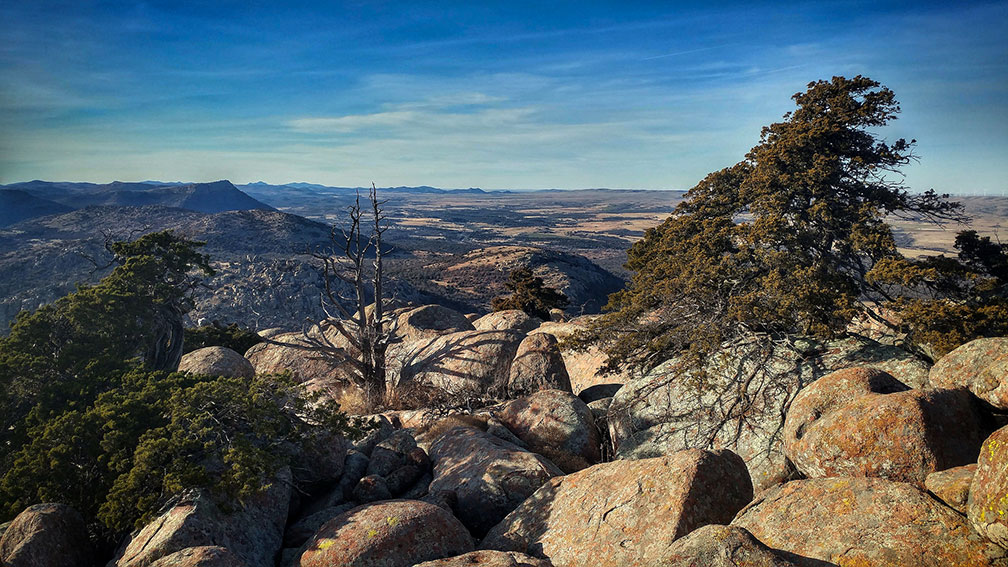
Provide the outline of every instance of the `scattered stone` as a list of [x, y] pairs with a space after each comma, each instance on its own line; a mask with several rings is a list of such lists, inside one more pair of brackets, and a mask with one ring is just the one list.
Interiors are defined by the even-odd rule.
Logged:
[[353, 491], [353, 497], [357, 502], [365, 503], [386, 500], [390, 500], [393, 496], [384, 477], [377, 475], [367, 475], [360, 479]]
[[218, 346], [212, 346], [198, 349], [183, 355], [177, 371], [212, 376], [252, 378], [255, 374], [255, 369], [250, 361], [240, 354], [229, 348]]
[[408, 491], [423, 474], [423, 471], [416, 466], [407, 464], [402, 466], [385, 476], [385, 478], [388, 489], [392, 495], [401, 495]]
[[443, 509], [425, 502], [413, 500], [396, 500], [376, 504], [364, 505], [349, 511], [327, 522], [308, 543], [297, 564], [301, 567], [328, 567], [334, 565], [361, 567], [407, 567], [426, 561], [459, 555], [473, 550], [472, 538], [458, 519]]
[[473, 321], [473, 325], [476, 329], [481, 331], [498, 330], [504, 330], [515, 331], [524, 335], [530, 332], [539, 326], [542, 322], [537, 318], [533, 317], [520, 310], [511, 309], [493, 312]]
[[793, 561], [785, 553], [769, 548], [744, 529], [736, 526], [712, 524], [698, 528], [679, 540], [673, 542], [661, 564], [664, 567], [799, 567], [800, 564]]
[[0, 563], [5, 567], [91, 567], [94, 556], [86, 525], [78, 512], [67, 505], [56, 503], [46, 503], [31, 506], [19, 514], [7, 527], [0, 538]]
[[443, 490], [454, 491], [458, 504], [455, 509], [460, 520], [475, 536], [480, 537], [552, 477], [563, 474], [554, 464], [544, 458], [488, 433], [468, 428], [457, 427], [448, 431], [432, 443], [430, 451], [434, 477], [428, 491], [433, 494]]
[[984, 441], [971, 485], [967, 507], [967, 514], [975, 529], [986, 538], [1004, 548], [1008, 548], [1008, 425], [996, 431]]
[[[593, 345], [582, 351], [576, 351], [569, 348], [560, 349], [570, 381], [572, 390], [576, 394], [596, 385], [617, 383], [622, 384], [627, 382], [636, 376], [627, 369], [616, 373], [605, 373], [601, 370], [609, 356], [600, 347]], [[572, 321], [563, 323], [553, 322], [545, 322], [535, 331], [552, 335], [561, 340], [573, 334], [586, 328], [583, 323]]]
[[575, 472], [600, 461], [599, 447], [600, 439], [591, 411], [585, 403], [568, 391], [556, 390], [540, 390], [532, 395], [507, 402], [493, 409], [492, 414], [533, 451], [545, 456], [567, 473]]
[[548, 560], [537, 558], [521, 553], [490, 550], [480, 550], [454, 557], [425, 562], [413, 567], [468, 567], [472, 566], [481, 567], [554, 567]]
[[510, 369], [507, 392], [510, 397], [515, 397], [532, 394], [542, 389], [555, 389], [571, 392], [570, 380], [556, 338], [546, 333], [532, 333], [525, 337], [519, 345]]
[[965, 517], [909, 484], [874, 478], [843, 478], [835, 477], [792, 481], [767, 491], [736, 517], [732, 525], [744, 528], [770, 547], [810, 558], [842, 565], [870, 565], [876, 567], [896, 567], [985, 566], [1002, 565], [1008, 558], [1005, 550], [982, 540], [970, 527]]
[[966, 388], [979, 398], [1001, 410], [1008, 410], [1008, 337], [976, 339], [951, 351], [936, 362], [930, 373], [929, 379], [931, 387], [944, 388]]
[[742, 459], [729, 451], [690, 450], [659, 458], [605, 463], [565, 476], [552, 479], [491, 530], [481, 544], [481, 548], [521, 552], [548, 558], [558, 567], [613, 567], [625, 565], [662, 565], [672, 542], [705, 524], [729, 522], [752, 498], [752, 487]]
[[150, 567], [246, 567], [245, 563], [225, 548], [218, 546], [203, 546], [184, 549], [162, 558], [152, 563]]
[[409, 431], [399, 429], [377, 444], [371, 452], [367, 473], [377, 475], [386, 476], [395, 470], [407, 464], [408, 455], [417, 447], [415, 440]]
[[344, 472], [340, 480], [338, 488], [342, 498], [349, 498], [352, 494], [352, 492], [362, 478], [366, 475], [369, 464], [369, 458], [363, 453], [357, 450], [353, 449], [347, 452], [344, 463]]
[[937, 498], [959, 512], [966, 515], [967, 505], [971, 484], [978, 464], [974, 463], [932, 473], [926, 477], [924, 484], [926, 489]]

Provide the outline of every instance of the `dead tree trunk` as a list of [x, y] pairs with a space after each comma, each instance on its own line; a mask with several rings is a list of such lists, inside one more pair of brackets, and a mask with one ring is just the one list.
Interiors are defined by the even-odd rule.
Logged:
[[386, 354], [392, 335], [391, 321], [386, 314], [383, 284], [383, 235], [389, 228], [374, 183], [369, 193], [370, 206], [362, 210], [360, 193], [348, 210], [349, 227], [345, 229], [331, 228], [332, 250], [325, 252], [311, 252], [312, 256], [321, 262], [324, 281], [322, 306], [327, 318], [320, 325], [304, 329], [303, 336], [308, 348], [337, 364], [351, 368], [350, 381], [364, 392], [368, 405], [373, 408], [381, 407], [387, 400], [389, 395], [386, 377]]

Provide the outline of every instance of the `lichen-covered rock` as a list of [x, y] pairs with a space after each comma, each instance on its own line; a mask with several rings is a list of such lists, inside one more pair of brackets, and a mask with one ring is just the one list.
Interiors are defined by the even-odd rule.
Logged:
[[152, 563], [150, 567], [246, 567], [246, 564], [227, 549], [219, 546], [203, 546], [184, 549], [162, 558]]
[[[358, 414], [369, 410], [369, 403], [361, 388], [354, 386], [351, 381], [355, 372], [349, 364], [335, 362], [305, 348], [309, 343], [301, 332], [292, 332], [278, 335], [266, 342], [259, 343], [253, 346], [244, 354], [253, 366], [256, 374], [277, 374], [287, 372], [298, 382], [304, 384], [309, 391], [319, 393], [325, 397], [339, 402], [345, 411]], [[341, 337], [331, 337], [338, 342]], [[326, 335], [332, 335], [331, 329]]]
[[0, 538], [0, 563], [5, 567], [90, 567], [94, 559], [94, 554], [86, 526], [79, 513], [67, 505], [55, 503], [46, 503], [31, 506], [19, 514], [9, 525]]
[[541, 324], [540, 320], [527, 314], [520, 310], [513, 309], [493, 312], [479, 318], [472, 323], [477, 330], [507, 330], [519, 332], [524, 335], [535, 329]]
[[959, 512], [965, 514], [967, 510], [967, 503], [973, 478], [977, 467], [976, 463], [960, 466], [929, 474], [925, 480], [924, 485], [927, 490], [937, 498]]
[[395, 326], [395, 336], [404, 341], [413, 341], [421, 339], [432, 339], [442, 335], [456, 332], [476, 330], [466, 316], [452, 309], [438, 305], [425, 305], [403, 312], [398, 316]]
[[984, 441], [971, 485], [967, 507], [967, 515], [977, 531], [990, 540], [1008, 550], [1008, 425], [996, 431]]
[[575, 472], [598, 462], [600, 458], [599, 448], [600, 438], [591, 411], [579, 398], [568, 391], [554, 390], [541, 390], [532, 395], [507, 402], [493, 409], [492, 414], [521, 440], [532, 451], [543, 455], [559, 466], [566, 473]]
[[291, 495], [291, 474], [285, 468], [266, 490], [239, 504], [237, 511], [226, 513], [214, 504], [210, 498], [196, 494], [170, 509], [140, 530], [123, 550], [119, 552], [113, 562], [116, 567], [146, 567], [158, 559], [187, 548], [209, 546], [223, 546], [250, 567], [273, 567], [274, 556], [281, 546]]
[[363, 503], [372, 502], [383, 500], [391, 500], [392, 494], [384, 477], [377, 475], [366, 475], [360, 479], [357, 485], [353, 490], [352, 495], [355, 501]]
[[424, 407], [439, 400], [457, 403], [461, 400], [483, 397], [490, 393], [499, 393], [505, 390], [512, 360], [524, 335], [513, 331], [465, 331], [440, 336], [434, 339], [423, 339], [409, 343], [397, 344], [388, 350], [389, 375], [393, 382], [396, 396], [401, 404], [407, 407]]
[[571, 392], [570, 380], [556, 338], [546, 333], [532, 333], [525, 337], [519, 345], [510, 369], [506, 392], [511, 398], [531, 394], [543, 389], [556, 389]]
[[405, 430], [398, 430], [393, 433], [383, 440], [376, 444], [371, 452], [367, 473], [386, 476], [395, 470], [407, 464], [408, 457], [413, 450], [417, 448], [416, 442], [410, 432]]
[[395, 500], [386, 502], [361, 506], [328, 521], [307, 544], [297, 564], [301, 567], [327, 567], [336, 565], [348, 567], [407, 567], [426, 561], [459, 555], [473, 550], [473, 539], [459, 520], [440, 507], [418, 500]]
[[690, 450], [659, 458], [605, 463], [565, 476], [552, 479], [491, 530], [481, 544], [481, 548], [520, 552], [547, 558], [558, 567], [607, 567], [662, 564], [672, 542], [701, 526], [712, 523], [726, 523], [752, 499], [752, 487], [742, 459], [729, 451]]
[[184, 355], [181, 359], [178, 370], [182, 372], [187, 372], [212, 376], [237, 377], [252, 378], [255, 374], [255, 369], [250, 361], [240, 354], [229, 348], [218, 346], [211, 346], [192, 351]]
[[475, 536], [480, 537], [552, 477], [563, 474], [561, 470], [548, 460], [489, 433], [465, 427], [457, 427], [447, 431], [431, 444], [430, 455], [433, 465], [434, 478], [429, 488], [431, 494], [444, 490], [454, 492], [457, 498], [456, 515]]
[[940, 567], [954, 565], [963, 567], [1005, 565], [1007, 551], [981, 539], [970, 527], [966, 518], [910, 484], [875, 478], [847, 478], [836, 477], [793, 481], [766, 491], [732, 521], [732, 525], [744, 528], [769, 547], [840, 565], [862, 565], [878, 567]]
[[430, 561], [419, 564], [413, 567], [553, 567], [552, 563], [547, 560], [530, 556], [522, 553], [491, 550], [478, 550], [469, 553], [454, 557]]
[[1002, 410], [1008, 410], [1008, 337], [976, 339], [953, 350], [938, 360], [930, 371], [929, 382], [932, 387], [945, 388], [967, 388], [977, 397]]
[[[745, 460], [757, 492], [791, 478], [794, 473], [785, 455], [781, 433], [787, 404], [799, 390], [835, 370], [856, 366], [863, 366], [882, 369], [909, 385], [924, 382], [928, 366], [905, 351], [861, 338], [823, 342], [797, 339], [790, 347], [777, 346], [772, 349], [761, 343], [748, 343], [726, 348], [708, 361], [703, 381], [674, 359], [661, 364], [643, 377], [625, 384], [616, 394], [610, 407], [608, 423], [618, 458], [646, 458], [694, 447], [719, 446], [733, 450]], [[735, 411], [735, 400], [745, 405], [745, 412]]]
[[736, 526], [713, 524], [698, 528], [679, 540], [673, 542], [661, 564], [664, 567], [797, 567], [801, 565], [787, 557], [785, 553], [769, 548], [744, 529]]
[[875, 375], [874, 384], [866, 380], [861, 385], [893, 393], [865, 393], [856, 397], [847, 376], [858, 372], [841, 371], [819, 380], [800, 392], [788, 414], [783, 433], [786, 455], [805, 476], [812, 478], [831, 476], [868, 476], [923, 485], [926, 477], [933, 472], [974, 462], [981, 442], [979, 420], [968, 392], [964, 390], [914, 390], [894, 391], [900, 384], [886, 375]]
[[299, 547], [314, 535], [320, 527], [330, 520], [354, 508], [354, 504], [348, 503], [325, 508], [302, 518], [286, 529], [284, 536], [284, 547], [289, 548], [294, 548]]

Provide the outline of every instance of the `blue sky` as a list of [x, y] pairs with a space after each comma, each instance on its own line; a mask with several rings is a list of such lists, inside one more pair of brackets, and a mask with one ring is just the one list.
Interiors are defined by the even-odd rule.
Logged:
[[1003, 193], [1008, 184], [1008, 2], [973, 3], [801, 2], [786, 3], [584, 2], [127, 2], [8, 0], [0, 5], [0, 184], [32, 179], [96, 181], [156, 179], [166, 180], [305, 181], [337, 185], [422, 185], [495, 188], [690, 188], [707, 173], [735, 163], [758, 141], [760, 126], [779, 120], [792, 106], [791, 96], [816, 79], [864, 74], [893, 89], [903, 108], [901, 118], [879, 133], [886, 138], [917, 138], [920, 162], [905, 169], [909, 187], [959, 193]]

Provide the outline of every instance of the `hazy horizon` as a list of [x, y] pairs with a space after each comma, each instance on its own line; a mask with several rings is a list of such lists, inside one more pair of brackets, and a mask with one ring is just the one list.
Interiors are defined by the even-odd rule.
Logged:
[[556, 3], [532, 6], [512, 2], [465, 4], [442, 9], [394, 2], [291, 3], [284, 7], [226, 2], [192, 6], [160, 2], [62, 3], [14, 1], [0, 7], [0, 185], [42, 178], [104, 183], [117, 179], [228, 179], [238, 185], [259, 181], [282, 186], [294, 179], [330, 186], [420, 186], [521, 190], [602, 188], [685, 190], [709, 173], [738, 162], [759, 139], [760, 129], [794, 108], [790, 96], [814, 80], [863, 74], [892, 89], [903, 107], [899, 118], [879, 133], [887, 139], [916, 138], [919, 161], [904, 168], [909, 189], [976, 195], [1002, 195], [1008, 184], [1008, 2], [914, 3], [844, 1], [805, 3]]

